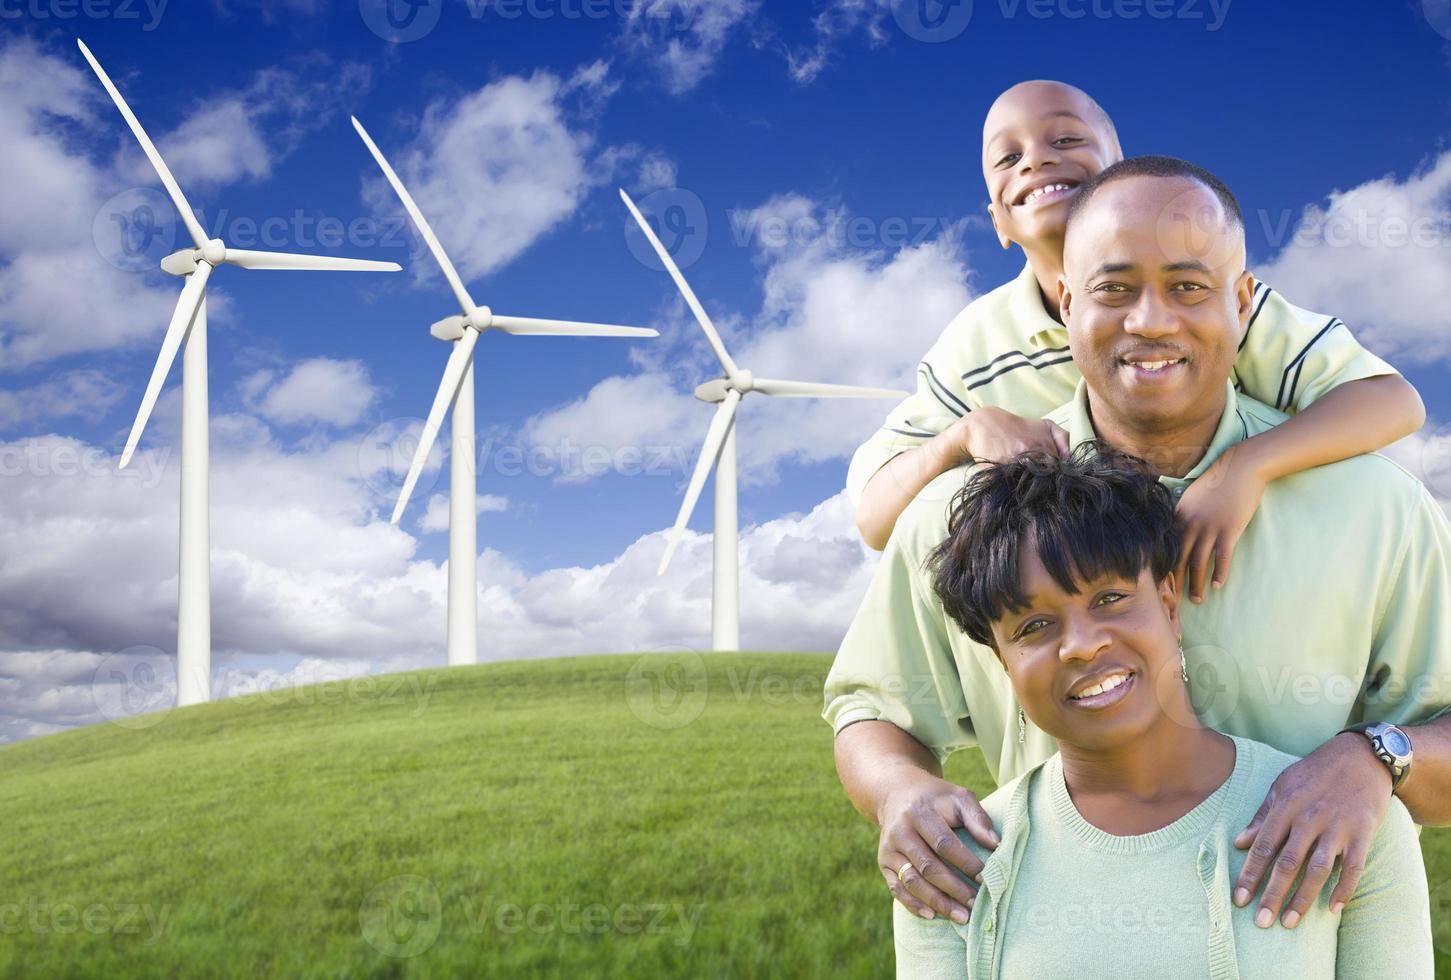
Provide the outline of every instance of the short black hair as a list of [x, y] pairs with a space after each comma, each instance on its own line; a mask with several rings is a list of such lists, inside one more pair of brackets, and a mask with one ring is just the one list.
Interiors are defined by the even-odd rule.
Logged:
[[950, 618], [973, 640], [995, 647], [990, 625], [1005, 614], [1026, 609], [1030, 603], [1023, 589], [1020, 547], [1031, 534], [1038, 557], [1055, 582], [1069, 594], [1078, 594], [1081, 584], [1110, 573], [1133, 580], [1147, 566], [1158, 583], [1178, 564], [1182, 547], [1170, 494], [1146, 461], [1094, 440], [1079, 445], [1068, 458], [1037, 450], [1025, 452], [1009, 460], [979, 467], [952, 500], [947, 537], [926, 559], [935, 591]]
[[1081, 184], [1077, 192], [1070, 199], [1065, 221], [1065, 228], [1071, 225], [1075, 217], [1082, 212], [1099, 189], [1116, 180], [1134, 177], [1184, 178], [1198, 182], [1214, 193], [1234, 225], [1241, 229], [1245, 228], [1242, 209], [1235, 196], [1219, 178], [1204, 168], [1175, 157], [1156, 155], [1145, 155], [1124, 159], [1112, 164]]

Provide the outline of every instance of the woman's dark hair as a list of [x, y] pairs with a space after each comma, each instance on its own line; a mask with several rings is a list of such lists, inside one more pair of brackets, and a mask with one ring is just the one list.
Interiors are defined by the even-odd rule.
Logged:
[[1109, 573], [1133, 580], [1147, 566], [1158, 583], [1178, 564], [1181, 548], [1172, 499], [1147, 462], [1092, 440], [1066, 458], [1042, 451], [1028, 451], [1008, 461], [979, 468], [953, 498], [947, 538], [926, 559], [936, 592], [952, 620], [973, 640], [995, 647], [990, 624], [1008, 612], [1022, 611], [1029, 603], [1022, 587], [1020, 545], [1032, 535], [1038, 557], [1055, 582], [1069, 594], [1078, 594], [1079, 585]]

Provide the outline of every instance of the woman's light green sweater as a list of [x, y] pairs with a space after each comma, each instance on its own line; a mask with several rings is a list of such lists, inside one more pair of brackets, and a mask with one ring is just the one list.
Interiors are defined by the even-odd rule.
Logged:
[[1403, 805], [1395, 798], [1375, 838], [1356, 893], [1338, 916], [1328, 909], [1339, 866], [1304, 919], [1292, 931], [1276, 923], [1264, 930], [1253, 924], [1258, 900], [1241, 909], [1230, 903], [1231, 889], [1248, 852], [1234, 847], [1233, 839], [1250, 821], [1278, 774], [1297, 759], [1256, 741], [1235, 737], [1236, 759], [1232, 775], [1202, 803], [1166, 827], [1142, 835], [1114, 836], [1088, 824], [1071, 801], [1057, 754], [997, 790], [982, 802], [1003, 843], [988, 853], [960, 829], [959, 837], [985, 861], [982, 887], [968, 924], [922, 919], [893, 902], [898, 977], [904, 980], [1094, 978], [1173, 980], [1248, 978], [1432, 978], [1433, 960], [1427, 880], [1416, 829]]

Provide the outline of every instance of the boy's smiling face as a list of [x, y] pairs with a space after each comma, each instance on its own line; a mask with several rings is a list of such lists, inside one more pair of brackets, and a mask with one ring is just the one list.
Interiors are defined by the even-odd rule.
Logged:
[[1010, 88], [995, 100], [984, 122], [982, 167], [990, 198], [988, 210], [1003, 248], [1015, 242], [1025, 248], [1046, 243], [1061, 248], [1068, 201], [1081, 183], [1123, 157], [1118, 139], [1106, 115], [1084, 92], [1060, 82], [1027, 81]]

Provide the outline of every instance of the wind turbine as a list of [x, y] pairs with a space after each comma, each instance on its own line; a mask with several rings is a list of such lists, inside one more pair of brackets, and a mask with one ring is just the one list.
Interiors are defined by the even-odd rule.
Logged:
[[160, 178], [196, 247], [180, 249], [162, 259], [161, 269], [186, 280], [119, 463], [121, 469], [129, 463], [180, 347], [185, 342], [183, 358], [177, 671], [178, 706], [204, 702], [210, 699], [210, 658], [208, 467], [209, 463], [205, 288], [215, 266], [225, 263], [248, 269], [357, 271], [399, 271], [402, 267], [395, 263], [227, 248], [221, 239], [209, 239], [162, 157], [103, 68], [85, 44], [78, 39], [79, 48], [121, 113]]
[[474, 407], [473, 350], [483, 332], [492, 328], [513, 335], [658, 337], [657, 329], [498, 315], [488, 307], [476, 305], [433, 231], [402, 182], [360, 122], [354, 116], [352, 124], [382, 170], [441, 269], [463, 313], [435, 322], [429, 329], [434, 337], [454, 344], [391, 520], [398, 523], [433, 445], [445, 415], [452, 404], [449, 529], [447, 650], [449, 666], [477, 663], [476, 477], [474, 454]]
[[708, 429], [702, 448], [656, 575], [664, 573], [679, 543], [710, 470], [715, 464], [715, 502], [713, 548], [712, 649], [732, 651], [739, 650], [739, 599], [736, 453], [734, 423], [737, 407], [744, 396], [754, 391], [769, 396], [848, 398], [903, 398], [908, 393], [900, 390], [760, 378], [734, 363], [706, 312], [670, 255], [629, 196], [621, 189], [620, 195], [699, 322], [726, 376], [706, 382], [695, 388], [695, 398], [718, 406]]

